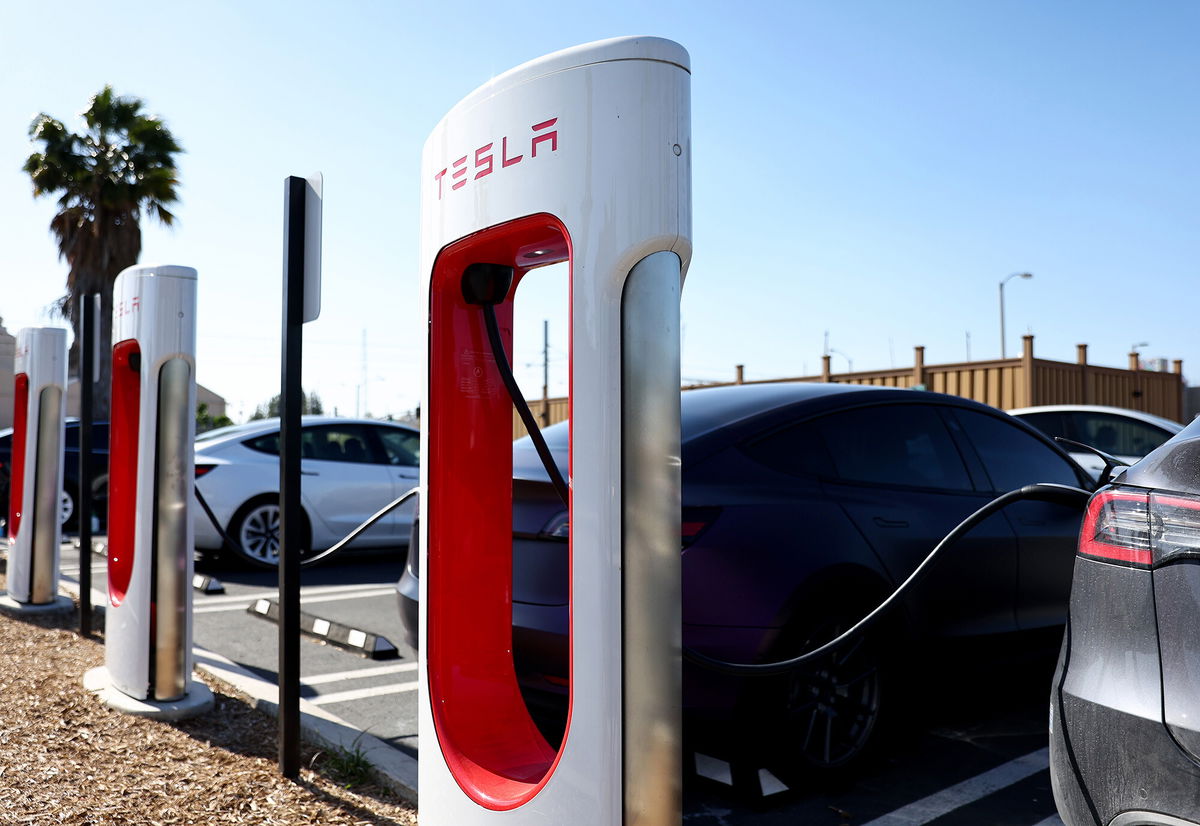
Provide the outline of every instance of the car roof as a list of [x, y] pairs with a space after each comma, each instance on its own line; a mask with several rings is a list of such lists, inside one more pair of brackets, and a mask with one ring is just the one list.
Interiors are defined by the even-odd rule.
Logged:
[[1172, 433], [1177, 433], [1184, 429], [1184, 425], [1176, 421], [1141, 411], [1113, 406], [1059, 404], [1017, 408], [1007, 411], [1011, 415], [1018, 416], [1028, 414], [1064, 412], [1089, 412], [1102, 413], [1130, 418], [1161, 427]]

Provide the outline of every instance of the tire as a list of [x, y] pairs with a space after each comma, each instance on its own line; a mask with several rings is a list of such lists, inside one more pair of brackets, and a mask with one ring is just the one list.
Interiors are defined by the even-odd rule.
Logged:
[[[240, 508], [231, 521], [227, 533], [241, 559], [256, 567], [274, 569], [278, 567], [280, 515], [278, 497], [267, 495], [250, 500]], [[304, 515], [301, 542], [301, 565], [309, 552], [311, 531]]]
[[[869, 630], [860, 639], [851, 641], [811, 665], [776, 678], [752, 679], [746, 695], [743, 714], [754, 715], [753, 729], [757, 734], [758, 747], [773, 763], [804, 778], [826, 778], [848, 772], [870, 758], [878, 748], [887, 729], [891, 710], [890, 669], [883, 636]], [[792, 619], [767, 659], [780, 660], [800, 655], [838, 636], [864, 616], [876, 603], [865, 604], [848, 600], [839, 604], [806, 606], [802, 616]]]
[[64, 488], [61, 493], [60, 502], [60, 524], [63, 530], [74, 530], [77, 523], [75, 519], [76, 513], [76, 495], [68, 488]]

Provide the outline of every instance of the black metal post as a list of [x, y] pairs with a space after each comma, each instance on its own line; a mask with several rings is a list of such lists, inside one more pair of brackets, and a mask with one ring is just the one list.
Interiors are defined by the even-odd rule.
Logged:
[[300, 587], [299, 544], [302, 534], [300, 511], [301, 408], [303, 399], [301, 385], [304, 284], [305, 217], [306, 180], [292, 175], [285, 180], [285, 234], [280, 417], [280, 472], [279, 603], [279, 765], [282, 776], [295, 779], [299, 773]]
[[91, 636], [92, 534], [92, 489], [93, 399], [95, 352], [95, 329], [100, 320], [96, 318], [94, 295], [83, 295], [80, 310], [80, 347], [78, 368], [80, 388], [79, 481], [76, 514], [80, 547], [79, 602], [81, 636]]

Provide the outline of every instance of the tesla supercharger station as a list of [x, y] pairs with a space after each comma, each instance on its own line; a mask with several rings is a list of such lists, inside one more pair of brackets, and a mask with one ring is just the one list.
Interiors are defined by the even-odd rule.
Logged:
[[108, 605], [106, 624], [106, 678], [112, 690], [105, 697], [112, 704], [135, 713], [152, 713], [140, 705], [126, 706], [121, 697], [187, 709], [191, 695], [201, 711], [212, 697], [203, 685], [192, 681], [191, 584], [193, 565], [193, 528], [190, 514], [194, 480], [195, 388], [197, 273], [193, 268], [177, 266], [139, 266], [125, 269], [115, 281], [113, 306], [112, 391], [109, 456]]
[[[680, 45], [656, 38], [621, 38], [554, 53], [495, 78], [456, 105], [427, 139], [422, 160], [421, 223], [422, 306], [428, 308], [428, 373], [423, 401], [420, 638], [421, 819], [424, 826], [496, 823], [653, 826], [680, 821], [679, 298], [691, 251], [689, 57]], [[463, 297], [463, 273], [474, 263], [513, 268], [513, 284], [495, 307], [505, 346], [511, 354], [513, 299], [522, 275], [537, 266], [568, 261], [570, 285], [570, 714], [562, 746], [552, 749], [530, 718], [517, 685], [512, 655], [512, 407], [488, 343], [482, 312]]]
[[60, 510], [63, 487], [63, 439], [65, 392], [67, 381], [67, 334], [65, 328], [21, 328], [16, 339], [14, 410], [8, 525], [8, 596], [19, 605], [39, 606], [56, 604], [58, 584], [61, 536]]

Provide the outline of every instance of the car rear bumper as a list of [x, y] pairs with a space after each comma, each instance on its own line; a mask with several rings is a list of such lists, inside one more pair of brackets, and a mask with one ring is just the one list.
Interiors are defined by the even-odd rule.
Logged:
[[1163, 723], [1161, 679], [1156, 615], [1150, 572], [1079, 558], [1075, 567], [1069, 622], [1052, 689], [1050, 723], [1050, 768], [1055, 801], [1066, 826], [1195, 826], [1200, 825], [1200, 767], [1181, 750]]

